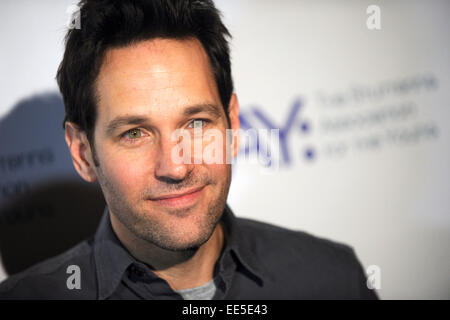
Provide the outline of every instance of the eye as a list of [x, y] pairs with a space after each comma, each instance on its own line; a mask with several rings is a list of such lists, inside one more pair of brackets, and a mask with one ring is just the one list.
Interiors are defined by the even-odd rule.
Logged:
[[200, 129], [205, 127], [204, 126], [210, 121], [206, 119], [194, 119], [189, 123], [188, 128]]
[[128, 140], [137, 140], [137, 139], [142, 137], [143, 135], [142, 130], [138, 128], [134, 128], [125, 132], [122, 136], [123, 137]]

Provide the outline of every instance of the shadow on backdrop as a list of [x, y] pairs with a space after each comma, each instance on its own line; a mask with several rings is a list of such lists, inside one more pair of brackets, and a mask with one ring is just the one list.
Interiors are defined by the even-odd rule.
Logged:
[[9, 275], [22, 271], [36, 263], [61, 253], [83, 240], [94, 234], [105, 207], [105, 202], [99, 185], [86, 183], [80, 178], [73, 167], [69, 151], [65, 142], [62, 121], [64, 117], [64, 107], [60, 94], [51, 92], [34, 96], [19, 102], [12, 111], [0, 120], [0, 252], [5, 270]]

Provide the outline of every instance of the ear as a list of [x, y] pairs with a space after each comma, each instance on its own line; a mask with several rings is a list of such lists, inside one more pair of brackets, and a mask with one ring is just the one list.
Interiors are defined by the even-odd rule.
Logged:
[[231, 148], [232, 152], [232, 156], [233, 158], [237, 156], [239, 148], [240, 139], [240, 135], [239, 133], [240, 129], [239, 110], [239, 105], [238, 100], [236, 94], [233, 93], [230, 100], [228, 110], [230, 122], [231, 129], [233, 134], [232, 135], [232, 144]]
[[73, 163], [76, 170], [81, 177], [85, 180], [89, 182], [93, 182], [97, 180], [97, 175], [95, 169], [95, 165], [93, 160], [91, 148], [87, 138], [86, 133], [82, 130], [75, 124], [71, 122], [65, 122], [65, 139], [72, 157]]

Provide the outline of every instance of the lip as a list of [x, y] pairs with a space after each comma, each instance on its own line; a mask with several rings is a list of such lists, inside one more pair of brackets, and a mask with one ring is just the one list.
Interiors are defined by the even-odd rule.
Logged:
[[185, 192], [178, 194], [171, 194], [160, 196], [156, 198], [150, 199], [153, 201], [161, 205], [172, 207], [184, 207], [193, 204], [199, 197], [204, 188], [204, 186], [195, 188]]

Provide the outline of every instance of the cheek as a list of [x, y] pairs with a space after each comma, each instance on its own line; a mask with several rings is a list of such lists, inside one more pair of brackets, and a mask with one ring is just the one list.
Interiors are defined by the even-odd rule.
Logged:
[[113, 184], [115, 189], [122, 195], [129, 198], [139, 197], [146, 186], [146, 181], [145, 177], [148, 177], [149, 171], [151, 167], [143, 157], [134, 156], [129, 153], [127, 154], [116, 153], [109, 156], [107, 162], [104, 166], [108, 181]]
[[210, 164], [206, 166], [210, 176], [214, 179], [217, 184], [226, 184], [228, 180], [231, 175], [231, 169], [230, 165], [224, 164]]

